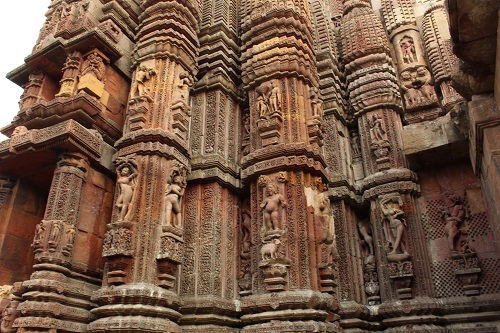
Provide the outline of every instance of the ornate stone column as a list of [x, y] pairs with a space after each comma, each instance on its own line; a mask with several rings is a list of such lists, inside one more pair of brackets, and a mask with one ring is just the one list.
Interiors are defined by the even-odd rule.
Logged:
[[73, 250], [76, 239], [82, 235], [79, 231], [80, 209], [82, 205], [84, 185], [90, 168], [87, 157], [79, 153], [66, 152], [59, 155], [50, 190], [44, 217], [36, 227], [32, 246], [35, 253], [35, 260], [34, 271], [29, 280], [23, 282], [19, 292], [22, 296], [22, 301], [17, 308], [23, 315], [15, 320], [13, 326], [24, 332], [49, 332], [59, 330], [78, 332], [85, 332], [88, 321], [93, 317], [89, 311], [93, 304], [89, 301], [91, 293], [97, 289], [98, 279], [83, 274], [84, 270], [73, 260], [74, 256]]
[[333, 264], [333, 245], [326, 235], [323, 242], [321, 236], [332, 232], [328, 197], [322, 184], [326, 177], [324, 157], [322, 152], [323, 140], [323, 109], [318, 87], [318, 81], [313, 44], [311, 18], [308, 2], [301, 0], [284, 2], [247, 0], [242, 5], [242, 78], [249, 97], [250, 127], [250, 152], [242, 160], [242, 179], [250, 190], [251, 234], [251, 246], [248, 253], [250, 263], [249, 270], [251, 276], [249, 287], [241, 301], [243, 329], [244, 333], [267, 331], [312, 332], [320, 330], [328, 332], [334, 332], [336, 326], [326, 320], [333, 306], [334, 297], [327, 293], [332, 287], [331, 268]]
[[107, 260], [107, 271], [102, 287], [95, 295], [94, 299], [100, 306], [92, 312], [101, 318], [88, 325], [90, 332], [112, 331], [117, 332], [181, 332], [177, 323], [182, 315], [178, 312], [181, 302], [177, 293], [179, 272], [184, 246], [184, 199], [187, 193], [188, 157], [188, 131], [191, 117], [190, 92], [197, 69], [196, 60], [198, 49], [197, 29], [200, 16], [200, 1], [176, 0], [164, 1], [148, 0], [141, 3], [140, 22], [136, 36], [136, 46], [133, 53], [134, 69], [126, 122], [123, 136], [116, 144], [118, 152], [115, 158], [118, 173], [113, 216], [105, 240], [103, 255]]

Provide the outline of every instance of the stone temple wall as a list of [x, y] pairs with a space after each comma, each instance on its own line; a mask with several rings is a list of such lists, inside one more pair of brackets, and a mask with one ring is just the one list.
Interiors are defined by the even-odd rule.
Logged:
[[499, 4], [494, 0], [478, 0], [471, 4], [454, 0], [52, 0], [33, 52], [7, 77], [24, 89], [15, 118], [0, 131], [11, 138], [0, 143], [0, 284], [1, 332], [132, 332], [205, 333], [422, 332], [451, 333], [500, 332], [500, 275], [499, 106], [497, 34]]

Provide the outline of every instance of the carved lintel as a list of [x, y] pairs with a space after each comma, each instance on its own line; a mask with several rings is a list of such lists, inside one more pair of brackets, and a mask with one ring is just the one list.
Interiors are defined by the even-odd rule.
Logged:
[[463, 286], [463, 291], [466, 296], [476, 296], [480, 294], [481, 285], [478, 282], [482, 270], [479, 266], [478, 258], [476, 253], [471, 251], [466, 253], [452, 253], [451, 257], [452, 257], [454, 265], [454, 272], [457, 277], [461, 282]]

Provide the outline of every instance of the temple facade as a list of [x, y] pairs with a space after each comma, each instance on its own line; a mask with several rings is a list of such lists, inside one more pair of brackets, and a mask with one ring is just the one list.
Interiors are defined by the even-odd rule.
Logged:
[[93, 333], [293, 333], [373, 332], [500, 333], [500, 40], [497, 34], [500, 1], [491, 0], [51, 0], [36, 44], [21, 66], [8, 73], [8, 78], [24, 89], [15, 118], [0, 131], [10, 138], [0, 142], [0, 288], [1, 332], [38, 333], [88, 332]]

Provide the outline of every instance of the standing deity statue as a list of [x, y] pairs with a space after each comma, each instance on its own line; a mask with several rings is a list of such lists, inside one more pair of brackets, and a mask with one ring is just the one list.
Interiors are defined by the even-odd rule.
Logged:
[[279, 228], [279, 220], [278, 222], [279, 212], [280, 208], [285, 208], [287, 205], [285, 198], [277, 191], [275, 184], [271, 183], [267, 185], [267, 196], [260, 205], [260, 209], [264, 211], [264, 227], [266, 231], [270, 231], [275, 230]]
[[399, 42], [402, 54], [403, 62], [406, 64], [417, 62], [417, 56], [413, 38], [412, 38], [408, 36], [404, 36]]
[[172, 181], [167, 184], [165, 192], [166, 206], [166, 226], [172, 226], [172, 212], [174, 215], [174, 221], [173, 226], [180, 227], [182, 223], [181, 201], [185, 191], [186, 183], [185, 178], [178, 171], [174, 171], [172, 175]]
[[135, 88], [133, 91], [133, 97], [148, 96], [149, 96], [149, 89], [146, 84], [151, 78], [153, 76], [156, 74], [154, 70], [145, 66], [139, 66], [136, 71], [135, 76]]
[[271, 89], [269, 97], [269, 104], [270, 112], [271, 114], [276, 113], [280, 113], [281, 109], [281, 101], [282, 97], [280, 89], [277, 84], [273, 81], [271, 83]]
[[119, 176], [117, 180], [118, 186], [119, 184], [118, 191], [119, 193], [116, 205], [119, 211], [119, 221], [123, 221], [129, 212], [131, 203], [135, 188], [135, 183], [134, 179], [139, 175], [133, 168], [133, 167], [127, 164], [125, 164], [118, 169]]
[[399, 208], [402, 204], [402, 201], [400, 197], [389, 197], [381, 199], [380, 206], [386, 222], [384, 226], [384, 231], [386, 238], [388, 249], [388, 255], [401, 254], [408, 255], [405, 238], [406, 230], [406, 221], [404, 218], [404, 212]]
[[386, 133], [384, 129], [384, 124], [382, 119], [380, 115], [379, 114], [375, 114], [372, 116], [372, 120], [370, 124], [371, 128], [370, 130], [371, 136], [371, 138], [373, 142], [386, 141], [387, 139]]
[[447, 236], [447, 240], [449, 249], [453, 252], [457, 252], [455, 242], [457, 238], [460, 233], [460, 225], [464, 222], [465, 214], [465, 210], [464, 206], [463, 201], [460, 196], [455, 193], [451, 192], [445, 192], [445, 198], [446, 206], [442, 208], [441, 212], [443, 218], [445, 222], [444, 230]]

